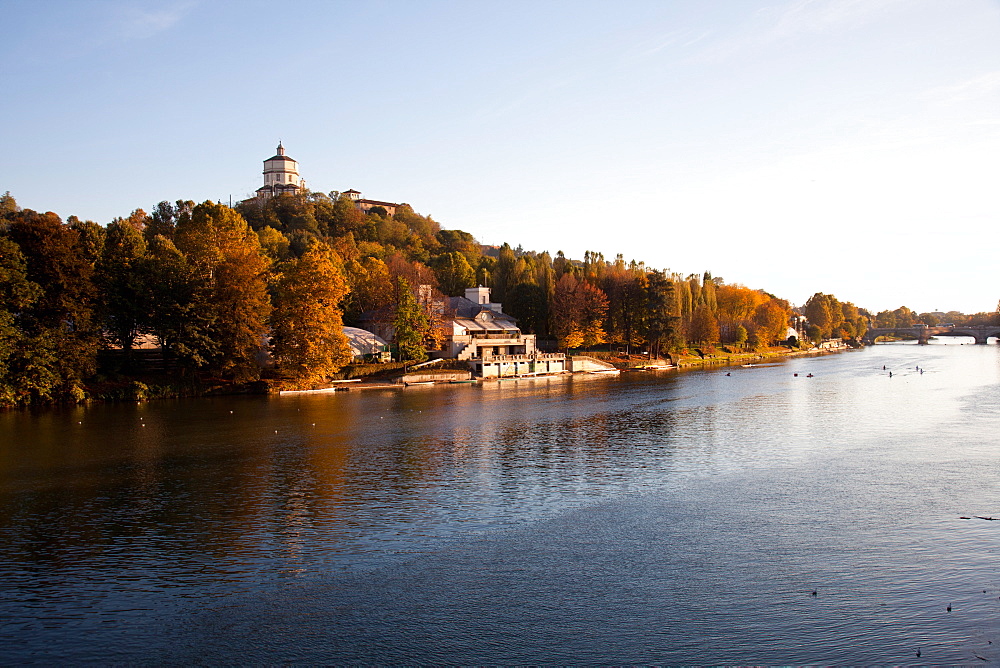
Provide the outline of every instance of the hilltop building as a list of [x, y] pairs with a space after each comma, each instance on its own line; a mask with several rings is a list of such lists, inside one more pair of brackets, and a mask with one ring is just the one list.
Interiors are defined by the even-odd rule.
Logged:
[[382, 207], [390, 217], [395, 215], [397, 208], [401, 206], [397, 203], [373, 200], [362, 198], [362, 192], [352, 189], [342, 193], [352, 199], [358, 209], [367, 214], [372, 209], [376, 207]]
[[[297, 161], [286, 155], [284, 146], [279, 142], [275, 155], [264, 161], [264, 185], [256, 190], [256, 196], [261, 199], [266, 199], [283, 194], [295, 195], [306, 191], [306, 181], [300, 177]], [[344, 192], [354, 203], [357, 209], [367, 214], [374, 208], [379, 207], [385, 211], [387, 216], [394, 216], [398, 208], [404, 205], [397, 203], [363, 198], [360, 191], [352, 189]]]
[[298, 170], [298, 162], [286, 155], [283, 145], [279, 142], [275, 155], [264, 161], [264, 185], [256, 191], [258, 197], [264, 199], [283, 194], [296, 194], [306, 189], [305, 181], [301, 179]]

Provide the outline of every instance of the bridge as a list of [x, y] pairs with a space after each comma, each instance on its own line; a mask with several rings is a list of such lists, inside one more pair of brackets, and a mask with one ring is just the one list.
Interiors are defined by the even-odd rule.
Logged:
[[986, 344], [989, 337], [1000, 337], [1000, 325], [973, 326], [940, 325], [934, 326], [918, 325], [907, 327], [883, 328], [869, 328], [861, 341], [866, 345], [873, 344], [878, 337], [885, 336], [907, 337], [916, 338], [919, 344], [926, 344], [931, 337], [938, 336], [966, 336], [975, 338], [975, 344]]

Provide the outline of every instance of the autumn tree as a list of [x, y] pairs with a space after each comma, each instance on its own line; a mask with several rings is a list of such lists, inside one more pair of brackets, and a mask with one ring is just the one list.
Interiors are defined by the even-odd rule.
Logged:
[[367, 257], [345, 264], [345, 274], [350, 286], [350, 291], [345, 310], [345, 321], [355, 322], [363, 313], [386, 307], [394, 303], [395, 295], [394, 281], [385, 262], [378, 258]]
[[556, 337], [559, 346], [567, 349], [596, 345], [605, 341], [603, 324], [608, 308], [607, 297], [600, 289], [576, 278], [572, 273], [566, 272], [557, 282], [551, 310], [552, 330]]
[[568, 349], [581, 347], [584, 339], [580, 324], [579, 302], [576, 295], [576, 291], [579, 281], [570, 273], [564, 273], [557, 282], [555, 292], [550, 310], [551, 320], [551, 330], [555, 337], [560, 348]]
[[830, 296], [823, 293], [816, 293], [807, 300], [804, 309], [804, 314], [809, 323], [819, 329], [821, 338], [829, 338], [836, 323], [834, 306]]
[[189, 221], [178, 225], [175, 234], [176, 247], [185, 255], [199, 282], [197, 302], [211, 317], [210, 329], [205, 340], [212, 344], [198, 351], [198, 356], [208, 361], [209, 368], [238, 381], [252, 380], [259, 376], [260, 358], [271, 306], [267, 288], [269, 261], [261, 249], [257, 235], [236, 211], [223, 205], [206, 202], [195, 207]]
[[775, 342], [786, 340], [788, 324], [791, 310], [787, 302], [774, 298], [770, 298], [756, 307], [752, 321], [753, 329], [760, 338], [763, 345], [768, 345]]
[[300, 382], [313, 383], [328, 379], [352, 358], [351, 351], [344, 333], [340, 303], [349, 290], [347, 282], [338, 266], [339, 262], [333, 251], [323, 244], [317, 242], [299, 258], [288, 262], [276, 284], [272, 319], [272, 355], [279, 368]]
[[719, 327], [718, 322], [706, 303], [700, 303], [693, 313], [688, 335], [688, 339], [693, 342], [709, 344], [719, 341]]

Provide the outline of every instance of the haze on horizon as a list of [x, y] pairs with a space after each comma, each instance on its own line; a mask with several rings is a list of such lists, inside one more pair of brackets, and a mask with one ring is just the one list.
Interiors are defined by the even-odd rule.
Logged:
[[281, 139], [314, 191], [358, 189], [369, 197], [407, 203], [449, 228], [467, 230], [483, 243], [504, 243], [581, 258], [588, 249], [686, 273], [703, 271], [801, 303], [818, 290], [869, 309], [993, 311], [999, 295], [995, 257], [1000, 171], [1000, 4], [986, 0], [792, 0], [695, 3], [647, 2], [301, 2], [275, 8], [270, 2], [112, 1], [98, 2], [6, 2], [0, 8], [6, 35], [0, 46], [0, 117], [8, 156], [0, 170], [0, 192], [9, 190], [21, 206], [106, 222], [163, 200], [243, 199], [261, 185], [261, 164]]

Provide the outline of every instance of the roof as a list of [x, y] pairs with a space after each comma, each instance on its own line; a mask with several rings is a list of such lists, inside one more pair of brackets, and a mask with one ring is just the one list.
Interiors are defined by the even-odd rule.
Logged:
[[470, 318], [455, 318], [453, 322], [456, 325], [465, 328], [471, 332], [480, 331], [518, 331], [517, 325], [513, 322], [504, 318], [499, 318], [487, 320], [482, 320]]
[[267, 162], [277, 160], [296, 162], [295, 160], [287, 156], [276, 154], [276, 155], [264, 161]]
[[371, 332], [363, 329], [352, 327], [343, 327], [343, 333], [347, 338], [351, 348], [355, 355], [361, 355], [370, 354], [381, 351], [383, 346], [389, 345], [382, 338]]
[[473, 318], [483, 311], [489, 311], [493, 318], [506, 320], [512, 323], [516, 323], [517, 319], [508, 314], [488, 309], [485, 305], [477, 303], [464, 297], [450, 297], [448, 300], [448, 307], [450, 311], [455, 313], [456, 318]]
[[341, 194], [353, 194], [351, 193], [361, 194], [360, 191], [354, 190], [355, 189], [351, 189], [346, 191], [345, 191]]
[[390, 202], [372, 200], [368, 199], [360, 199], [355, 201], [360, 203], [364, 203], [381, 206], [387, 206], [396, 207], [400, 206], [399, 204]]

